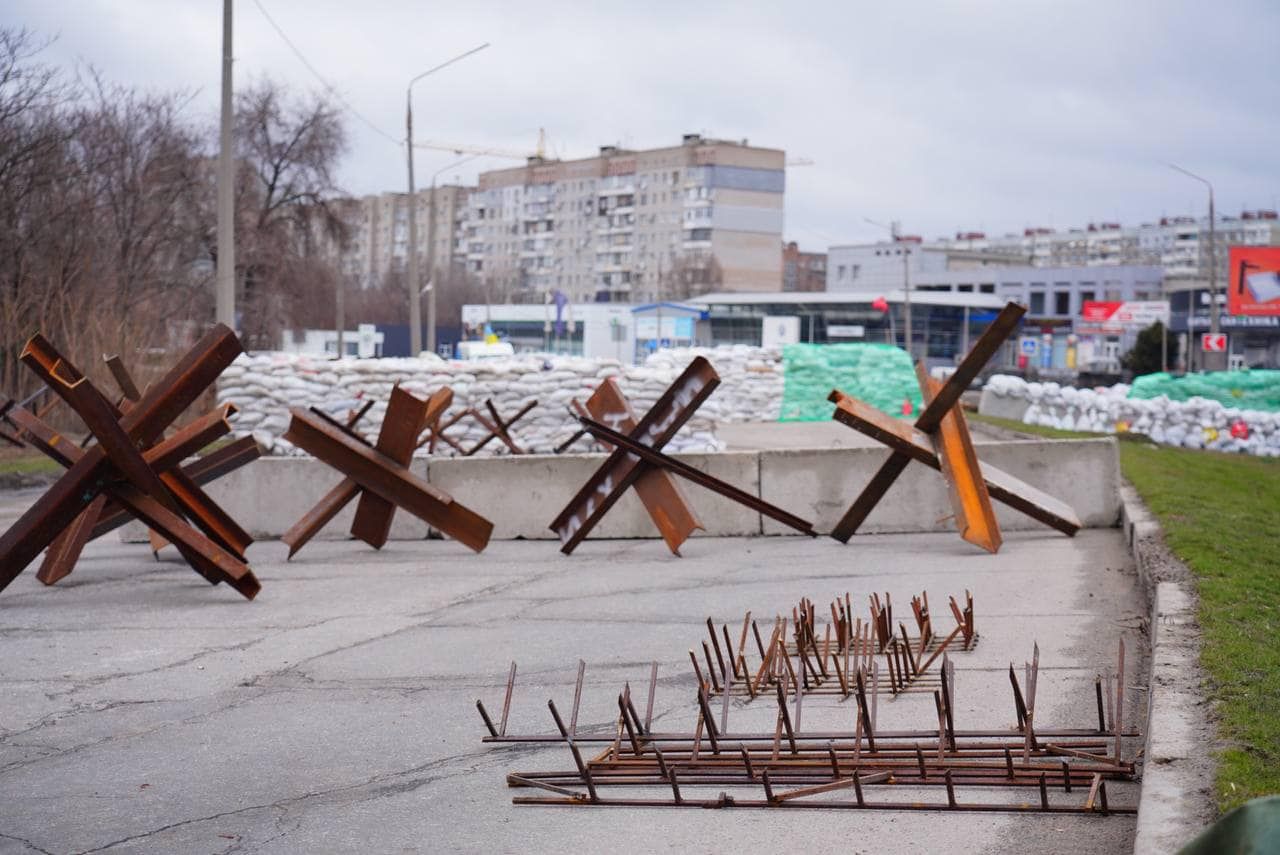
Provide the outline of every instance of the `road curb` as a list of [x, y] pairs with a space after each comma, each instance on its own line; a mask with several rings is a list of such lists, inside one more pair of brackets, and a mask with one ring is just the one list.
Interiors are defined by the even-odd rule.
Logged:
[[1200, 637], [1196, 614], [1197, 601], [1189, 570], [1165, 547], [1161, 527], [1130, 484], [1121, 485], [1122, 528], [1150, 606], [1151, 669], [1146, 743], [1134, 846], [1135, 854], [1175, 852], [1214, 818], [1216, 811], [1213, 796], [1213, 757], [1206, 747], [1213, 732], [1207, 701], [1201, 693], [1202, 679], [1199, 663]]

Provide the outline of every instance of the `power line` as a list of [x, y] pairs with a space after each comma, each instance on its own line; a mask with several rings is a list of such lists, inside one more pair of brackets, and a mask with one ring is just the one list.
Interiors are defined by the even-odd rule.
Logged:
[[254, 0], [255, 5], [270, 25], [298, 59], [322, 85], [348, 112], [375, 132], [398, 146], [402, 146], [402, 141], [383, 130], [357, 110], [348, 102], [332, 84], [328, 82], [308, 60], [298, 47], [294, 44], [266, 10], [260, 0]]

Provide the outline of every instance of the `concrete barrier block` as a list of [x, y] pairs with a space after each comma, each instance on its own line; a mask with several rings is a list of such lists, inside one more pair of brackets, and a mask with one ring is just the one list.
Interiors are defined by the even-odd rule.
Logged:
[[1021, 422], [1030, 404], [1024, 397], [998, 395], [985, 387], [980, 394], [978, 410], [979, 414]]
[[[342, 480], [341, 474], [322, 462], [310, 457], [263, 457], [206, 486], [205, 491], [246, 530], [257, 540], [277, 539], [296, 522], [322, 497]], [[426, 523], [403, 511], [396, 512], [389, 537], [394, 540], [413, 540], [428, 537], [429, 529]], [[350, 538], [349, 530], [359, 499], [351, 503], [321, 530], [316, 539], [339, 540]], [[120, 529], [120, 540], [127, 542], [147, 541], [146, 527], [135, 521]], [[410, 469], [420, 477], [426, 477], [426, 461], [414, 460]]]
[[[1120, 511], [1118, 454], [1113, 440], [1106, 439], [1040, 441], [1036, 440], [978, 443], [979, 458], [1068, 503], [1087, 527], [1116, 525]], [[883, 447], [760, 452], [761, 492], [765, 499], [812, 520], [817, 531], [828, 534], [890, 453]], [[955, 530], [951, 506], [942, 474], [919, 463], [911, 463], [866, 520], [859, 532], [876, 533]], [[1043, 525], [997, 502], [997, 519], [1003, 530], [1036, 529]], [[790, 530], [767, 518], [763, 520], [764, 534], [783, 534]]]
[[[493, 539], [555, 539], [548, 525], [605, 459], [604, 454], [580, 455], [528, 455], [491, 458], [441, 458], [430, 461], [428, 479], [467, 506], [494, 521]], [[677, 481], [707, 531], [696, 533], [718, 536], [761, 534], [760, 514], [679, 477]], [[730, 452], [711, 454], [678, 454], [673, 457], [756, 496], [759, 492], [759, 469], [757, 452]], [[632, 490], [627, 492], [589, 535], [596, 538], [636, 538], [659, 537], [658, 532]]]

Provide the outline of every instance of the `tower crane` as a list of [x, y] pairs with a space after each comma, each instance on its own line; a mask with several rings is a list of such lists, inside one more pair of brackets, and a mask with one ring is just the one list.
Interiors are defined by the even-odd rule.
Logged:
[[540, 127], [537, 145], [534, 152], [523, 152], [507, 149], [489, 147], [430, 140], [414, 142], [414, 147], [428, 150], [449, 151], [459, 155], [466, 154], [524, 160], [533, 157], [540, 159], [545, 158], [546, 142], [545, 130]]

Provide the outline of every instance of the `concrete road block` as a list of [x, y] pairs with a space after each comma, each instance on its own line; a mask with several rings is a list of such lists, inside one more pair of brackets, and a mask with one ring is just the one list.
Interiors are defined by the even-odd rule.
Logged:
[[[979, 460], [987, 462], [1070, 504], [1086, 527], [1115, 526], [1120, 512], [1118, 453], [1113, 438], [1074, 440], [977, 442]], [[814, 520], [816, 530], [828, 534], [890, 453], [884, 448], [761, 451], [760, 476], [762, 494], [765, 499]], [[859, 532], [872, 533], [955, 530], [951, 506], [942, 474], [922, 464], [912, 462], [866, 520]], [[997, 519], [1003, 530], [1044, 529], [1042, 524], [996, 501]], [[764, 534], [784, 534], [789, 530], [767, 518], [762, 521]]]
[[[529, 455], [488, 458], [440, 458], [429, 461], [428, 480], [494, 522], [493, 539], [555, 539], [548, 525], [605, 459], [604, 454], [578, 455]], [[707, 530], [694, 534], [721, 536], [761, 534], [760, 514], [677, 476], [676, 480]], [[751, 494], [759, 495], [759, 472], [757, 452], [728, 452], [713, 454], [678, 454], [673, 457]], [[658, 532], [633, 491], [628, 491], [590, 534], [592, 538], [658, 538]]]
[[[205, 491], [257, 540], [277, 539], [305, 514], [315, 503], [342, 479], [342, 474], [311, 457], [263, 457], [206, 486]], [[396, 511], [389, 538], [396, 540], [425, 539], [429, 533], [428, 524], [401, 510]], [[349, 530], [358, 501], [358, 497], [322, 529], [315, 539], [341, 540], [350, 538]], [[120, 529], [120, 540], [127, 542], [147, 541], [146, 528], [136, 521]], [[410, 470], [420, 477], [426, 477], [426, 462], [414, 459]]]

